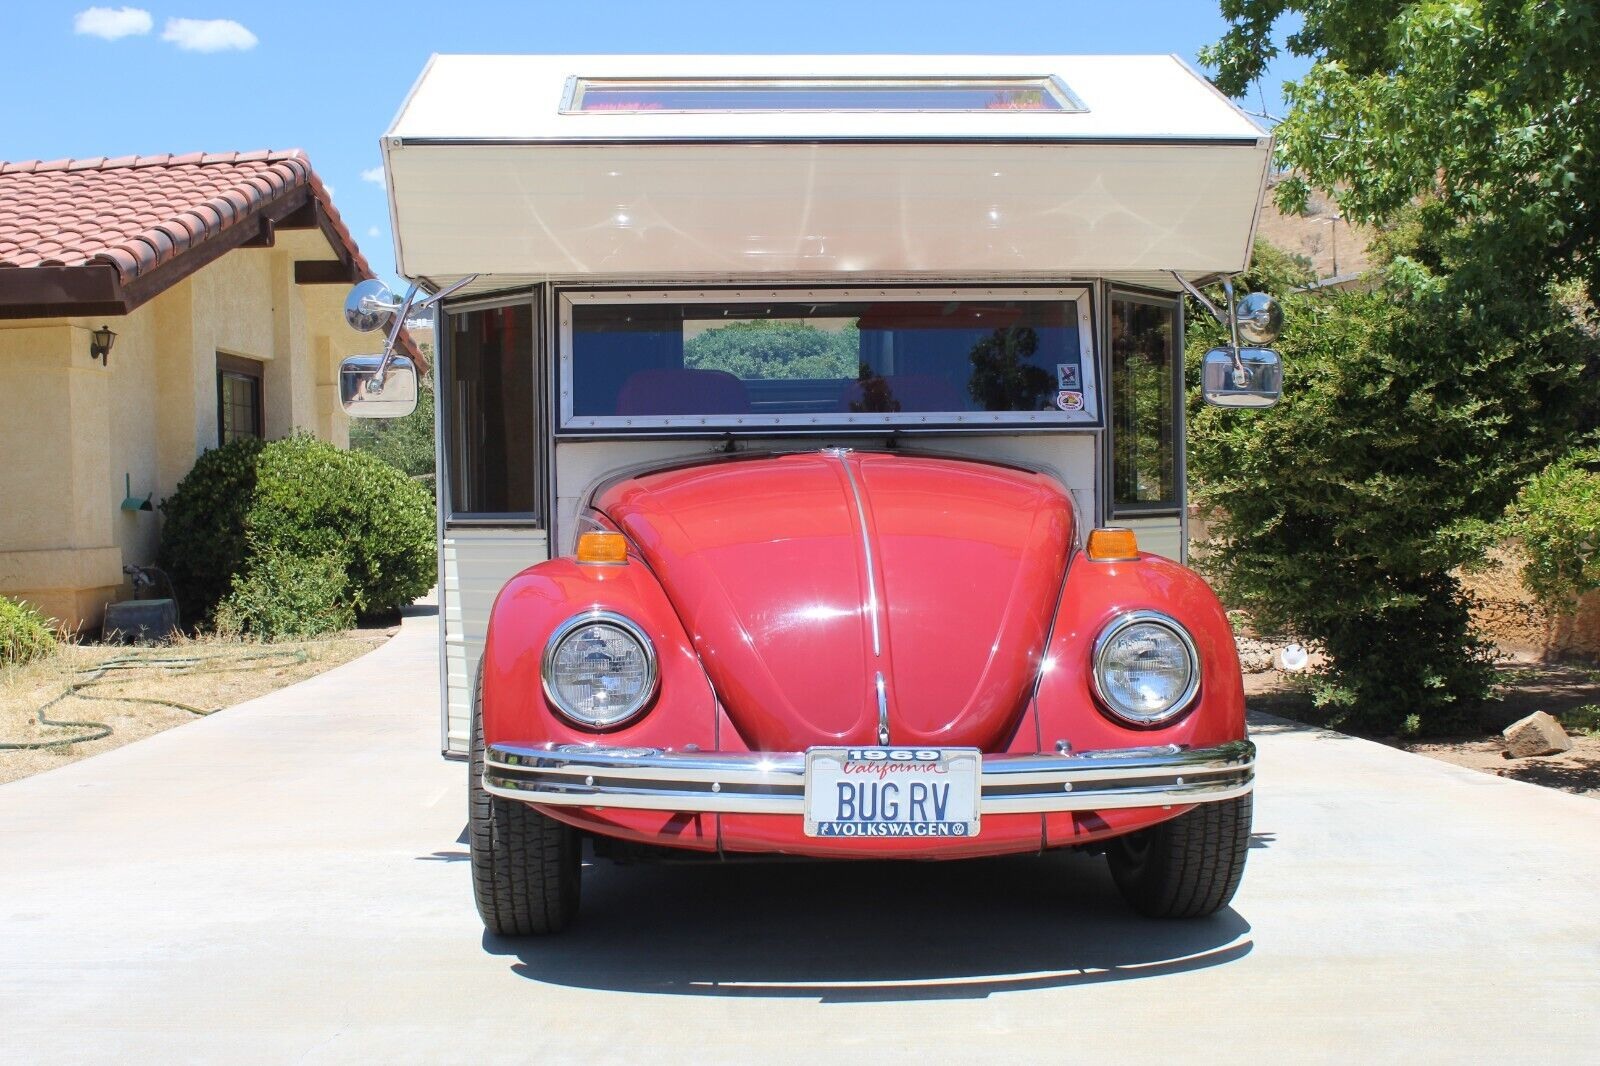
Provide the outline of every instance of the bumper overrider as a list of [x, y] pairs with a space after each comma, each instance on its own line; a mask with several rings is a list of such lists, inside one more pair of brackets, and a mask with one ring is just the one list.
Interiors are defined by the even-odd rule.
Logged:
[[[526, 746], [494, 744], [487, 748], [483, 784], [492, 795], [543, 805], [661, 810], [683, 812], [804, 815], [806, 753], [675, 752], [655, 748], [568, 744]], [[1208, 748], [1186, 748], [1174, 745], [1110, 749], [1075, 754], [983, 755], [980, 781], [980, 814], [1017, 814], [1199, 804], [1235, 798], [1252, 790], [1256, 746], [1244, 739]]]

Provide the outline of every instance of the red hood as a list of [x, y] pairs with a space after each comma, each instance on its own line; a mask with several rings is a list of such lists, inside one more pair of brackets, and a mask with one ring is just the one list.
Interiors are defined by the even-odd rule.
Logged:
[[791, 751], [822, 743], [877, 744], [879, 727], [878, 675], [883, 676], [891, 742], [978, 746], [989, 751], [1004, 746], [1031, 693], [1071, 546], [1072, 510], [1066, 490], [1045, 475], [984, 463], [916, 456], [833, 451], [718, 462], [635, 477], [610, 486], [595, 504], [633, 540], [682, 618], [719, 697], [752, 750]]

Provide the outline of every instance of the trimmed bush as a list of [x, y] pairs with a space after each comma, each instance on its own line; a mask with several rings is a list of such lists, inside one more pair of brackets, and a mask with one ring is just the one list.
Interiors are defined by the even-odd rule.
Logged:
[[[235, 582], [269, 581], [266, 569], [254, 577], [259, 559], [285, 554], [301, 560], [333, 559], [348, 581], [339, 599], [361, 618], [393, 612], [425, 592], [434, 582], [436, 561], [433, 503], [426, 489], [394, 468], [370, 456], [344, 451], [310, 436], [300, 435], [269, 443], [238, 441], [206, 454], [163, 505], [162, 566], [172, 578], [188, 624], [210, 623], [221, 601], [236, 589]], [[320, 586], [307, 567], [296, 571], [296, 580]], [[254, 598], [255, 588], [240, 584], [239, 595]]]
[[352, 628], [357, 620], [349, 596], [350, 582], [340, 559], [327, 555], [307, 557], [273, 549], [253, 559], [248, 570], [236, 577], [229, 593], [215, 611], [215, 629], [225, 636], [250, 635], [266, 640], [305, 639]]
[[245, 527], [257, 484], [257, 463], [266, 444], [254, 438], [243, 438], [202, 454], [172, 495], [159, 504], [163, 519], [159, 563], [172, 582], [183, 622], [192, 626], [208, 621], [215, 607], [229, 591], [234, 576], [244, 569], [248, 551]]
[[1573, 452], [1542, 471], [1525, 485], [1508, 513], [1508, 528], [1521, 543], [1527, 560], [1522, 572], [1523, 582], [1544, 605], [1559, 612], [1570, 610], [1579, 595], [1600, 588], [1600, 449], [1589, 448]]
[[28, 662], [48, 654], [56, 647], [57, 642], [50, 622], [30, 605], [0, 597], [0, 663], [17, 664]]

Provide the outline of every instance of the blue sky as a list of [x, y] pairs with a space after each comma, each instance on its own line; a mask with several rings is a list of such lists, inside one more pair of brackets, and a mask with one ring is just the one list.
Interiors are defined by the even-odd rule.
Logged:
[[[364, 251], [380, 272], [394, 268], [377, 140], [432, 52], [590, 52], [1175, 53], [1190, 59], [1225, 29], [1214, 0], [1059, 0], [1023, 6], [930, 0], [631, 0], [393, 3], [285, 0], [262, 4], [218, 0], [0, 1], [8, 58], [0, 68], [0, 160], [300, 147], [306, 150]], [[1281, 81], [1303, 73], [1303, 63], [1282, 61], [1263, 85], [1266, 100], [1276, 111]]]

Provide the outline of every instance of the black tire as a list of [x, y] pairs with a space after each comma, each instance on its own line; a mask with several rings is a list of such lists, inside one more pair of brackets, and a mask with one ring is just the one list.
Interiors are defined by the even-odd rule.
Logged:
[[484, 748], [481, 701], [481, 668], [475, 685], [469, 769], [469, 834], [472, 875], [477, 908], [488, 932], [503, 937], [531, 937], [561, 932], [573, 922], [578, 909], [581, 881], [582, 836], [573, 828], [548, 817], [525, 804], [491, 795], [483, 788]]
[[1107, 856], [1114, 881], [1129, 905], [1145, 916], [1163, 918], [1199, 918], [1216, 912], [1231, 902], [1243, 874], [1251, 832], [1252, 796], [1248, 794], [1231, 800], [1202, 804], [1182, 815], [1151, 828], [1109, 841]]

